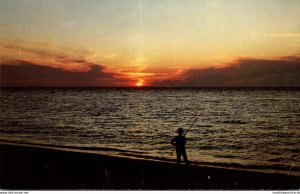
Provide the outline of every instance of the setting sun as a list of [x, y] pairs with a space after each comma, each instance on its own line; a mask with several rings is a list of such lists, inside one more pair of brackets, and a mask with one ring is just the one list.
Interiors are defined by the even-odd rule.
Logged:
[[136, 84], [137, 87], [142, 87], [144, 84], [144, 80], [139, 80]]
[[215, 0], [189, 1], [173, 0], [156, 1], [138, 0], [124, 1], [120, 0], [74, 1], [61, 0], [55, 1], [45, 0], [38, 4], [35, 0], [0, 0], [0, 87], [158, 87], [250, 87], [299, 86], [298, 64], [300, 57], [299, 0], [281, 1], [276, 0], [262, 1], [257, 0], [225, 1]]

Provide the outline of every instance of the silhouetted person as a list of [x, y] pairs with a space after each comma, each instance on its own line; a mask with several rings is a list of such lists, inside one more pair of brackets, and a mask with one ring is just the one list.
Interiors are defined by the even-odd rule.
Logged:
[[183, 134], [183, 130], [182, 128], [178, 128], [178, 131], [177, 129], [178, 136], [176, 136], [171, 140], [171, 144], [174, 146], [176, 146], [177, 162], [177, 164], [180, 164], [181, 158], [182, 155], [183, 157], [185, 162], [188, 166], [188, 161], [185, 147], [186, 141], [185, 136], [181, 135]]

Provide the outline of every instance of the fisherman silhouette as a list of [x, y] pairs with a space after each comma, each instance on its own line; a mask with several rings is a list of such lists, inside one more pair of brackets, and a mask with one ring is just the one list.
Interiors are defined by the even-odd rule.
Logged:
[[181, 157], [182, 155], [186, 164], [187, 165], [188, 165], [188, 161], [185, 147], [186, 141], [186, 140], [185, 136], [182, 135], [184, 131], [183, 128], [178, 128], [177, 132], [178, 134], [178, 136], [176, 136], [171, 140], [171, 144], [174, 146], [176, 146], [177, 162], [178, 166], [179, 165], [181, 160]]

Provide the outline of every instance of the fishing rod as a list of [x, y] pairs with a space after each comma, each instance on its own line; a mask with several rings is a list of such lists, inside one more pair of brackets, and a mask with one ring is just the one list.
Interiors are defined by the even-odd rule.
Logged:
[[[201, 113], [200, 111], [199, 114], [198, 114], [193, 122], [188, 129], [184, 134], [183, 136], [187, 136], [186, 135], [195, 123], [199, 118], [199, 117]], [[174, 152], [176, 148], [175, 147], [171, 153], [171, 155], [173, 155], [173, 151]]]

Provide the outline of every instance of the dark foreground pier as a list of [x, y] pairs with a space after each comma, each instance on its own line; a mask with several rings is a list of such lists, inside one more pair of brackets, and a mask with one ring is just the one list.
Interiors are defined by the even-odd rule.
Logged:
[[164, 162], [108, 156], [90, 153], [85, 153], [51, 149], [37, 147], [6, 144], [0, 144], [0, 188], [10, 190], [91, 190], [126, 190], [130, 189], [135, 190], [296, 190], [300, 189], [300, 177], [280, 174], [265, 173], [249, 171], [199, 166], [177, 167], [176, 164]]

